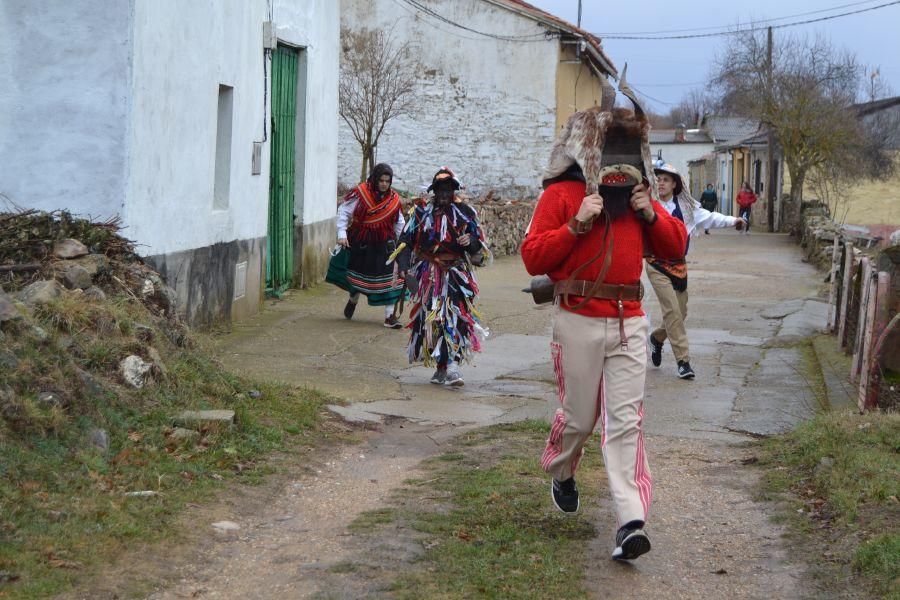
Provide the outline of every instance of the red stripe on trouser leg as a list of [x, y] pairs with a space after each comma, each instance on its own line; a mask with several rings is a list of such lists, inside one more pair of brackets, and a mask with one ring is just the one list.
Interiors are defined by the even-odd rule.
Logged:
[[644, 512], [644, 521], [648, 518], [650, 508], [652, 500], [652, 476], [647, 462], [644, 445], [644, 441], [642, 428], [643, 414], [643, 402], [641, 404], [638, 415], [638, 437], [635, 470], [635, 481], [639, 491], [641, 502]]
[[561, 452], [561, 443], [562, 433], [566, 426], [565, 415], [563, 409], [557, 409], [546, 444], [544, 452], [541, 459], [541, 466], [544, 471], [548, 471], [550, 466], [553, 461]]
[[560, 405], [563, 405], [565, 400], [565, 382], [562, 365], [562, 345], [556, 342], [551, 342], [551, 355], [553, 363], [554, 372], [556, 377], [558, 392], [558, 398]]

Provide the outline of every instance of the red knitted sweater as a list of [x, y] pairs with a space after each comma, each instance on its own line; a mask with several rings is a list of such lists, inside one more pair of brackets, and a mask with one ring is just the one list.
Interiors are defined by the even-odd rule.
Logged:
[[[585, 182], [563, 181], [549, 186], [540, 197], [528, 232], [521, 248], [522, 257], [527, 270], [532, 275], [548, 274], [555, 282], [568, 278], [575, 269], [589, 260], [599, 251], [603, 229], [599, 222], [587, 233], [576, 237], [566, 225], [578, 211], [585, 193]], [[649, 250], [657, 258], [674, 259], [683, 258], [687, 239], [687, 232], [682, 222], [671, 215], [656, 201], [651, 204], [658, 218], [653, 225], [647, 225], [631, 211], [612, 222], [613, 255], [605, 280], [609, 284], [638, 284], [642, 272], [645, 239]], [[594, 298], [576, 312], [585, 316], [614, 318], [619, 316], [616, 301]], [[594, 280], [598, 276], [605, 258], [601, 256], [578, 275], [579, 279]], [[624, 317], [632, 317], [644, 315], [640, 301], [624, 301]], [[570, 297], [573, 305], [582, 298]]]

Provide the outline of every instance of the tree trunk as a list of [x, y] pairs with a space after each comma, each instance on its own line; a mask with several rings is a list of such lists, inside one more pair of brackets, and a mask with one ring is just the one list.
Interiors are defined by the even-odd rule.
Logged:
[[807, 169], [789, 165], [789, 169], [791, 174], [790, 201], [789, 207], [782, 203], [782, 230], [791, 230], [797, 225], [803, 200], [803, 189], [807, 173]]
[[366, 180], [369, 172], [369, 159], [371, 152], [370, 148], [365, 144], [361, 144], [361, 152], [362, 156], [361, 161], [361, 171], [359, 179], [360, 183]]
[[372, 138], [372, 132], [368, 131], [366, 135], [365, 142], [361, 144], [362, 156], [362, 166], [360, 182], [365, 181], [374, 166], [372, 159], [374, 154]]
[[361, 170], [359, 178], [359, 182], [362, 183], [366, 178], [366, 169], [367, 155], [365, 150], [363, 147], [362, 151]]
[[373, 144], [369, 149], [368, 163], [370, 171], [374, 168], [375, 164], [375, 147]]

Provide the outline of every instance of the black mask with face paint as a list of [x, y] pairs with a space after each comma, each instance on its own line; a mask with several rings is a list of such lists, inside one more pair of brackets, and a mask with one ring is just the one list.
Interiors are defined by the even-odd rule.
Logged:
[[598, 194], [604, 199], [603, 206], [604, 212], [608, 215], [611, 220], [615, 220], [625, 214], [630, 210], [630, 202], [632, 190], [631, 186], [623, 186], [601, 185], [598, 188]]
[[432, 189], [434, 196], [434, 206], [443, 207], [449, 206], [452, 202], [454, 197], [455, 186], [452, 180], [442, 180], [434, 183]]

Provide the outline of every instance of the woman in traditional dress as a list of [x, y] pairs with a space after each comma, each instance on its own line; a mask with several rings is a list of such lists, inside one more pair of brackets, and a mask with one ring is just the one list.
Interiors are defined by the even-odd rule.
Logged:
[[389, 165], [382, 163], [374, 167], [368, 179], [349, 192], [338, 209], [337, 222], [337, 233], [339, 252], [331, 259], [326, 280], [348, 291], [350, 296], [344, 309], [344, 317], [352, 319], [361, 293], [366, 296], [370, 306], [384, 306], [384, 327], [398, 329], [402, 327], [395, 313], [395, 306], [405, 290], [403, 274], [396, 271], [393, 264], [386, 264], [388, 258], [394, 250], [397, 236], [403, 231], [405, 223], [400, 196], [391, 188], [393, 173]]
[[415, 261], [407, 276], [414, 280], [408, 353], [410, 362], [422, 361], [427, 367], [436, 363], [436, 370], [431, 379], [431, 383], [461, 386], [465, 383], [458, 367], [461, 361], [467, 360], [481, 348], [480, 337], [487, 336], [474, 305], [479, 291], [473, 268], [483, 262], [484, 238], [474, 209], [455, 198], [455, 191], [460, 190], [460, 184], [450, 169], [442, 168], [434, 177], [428, 191], [434, 193], [432, 201], [415, 208], [401, 238], [411, 249]]

